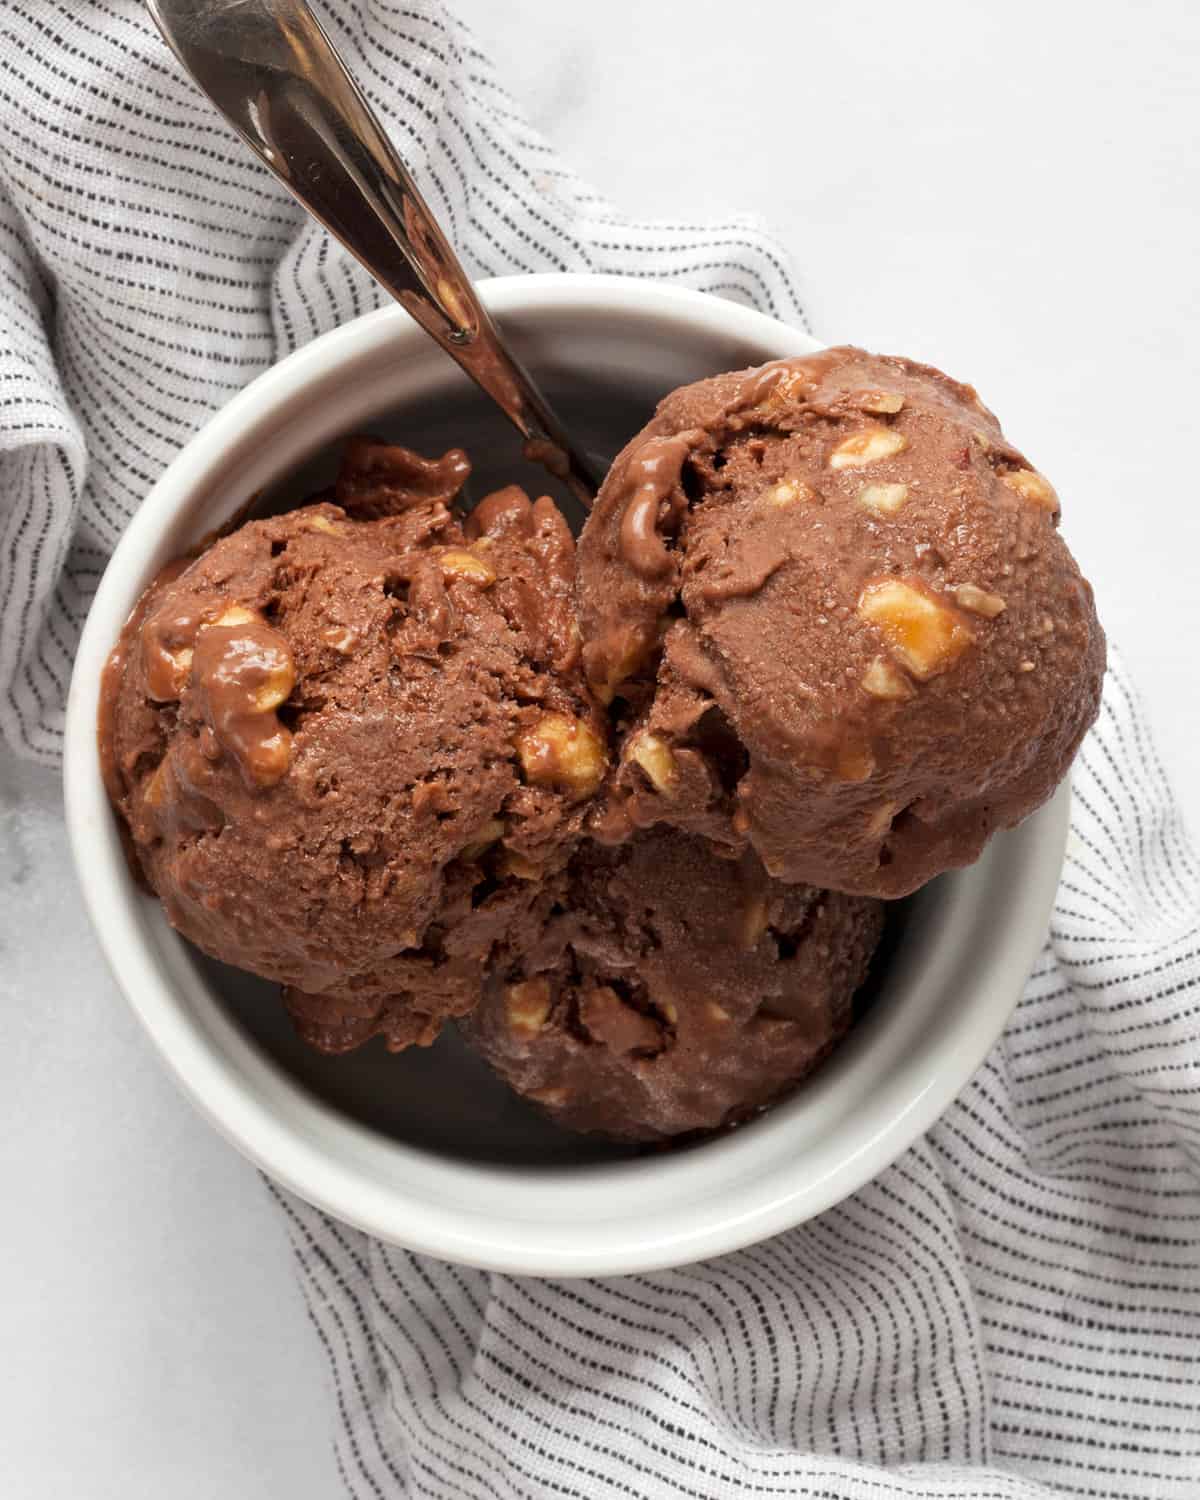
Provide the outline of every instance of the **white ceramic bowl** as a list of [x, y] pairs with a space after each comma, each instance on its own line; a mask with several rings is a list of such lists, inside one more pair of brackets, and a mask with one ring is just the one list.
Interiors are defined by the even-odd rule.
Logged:
[[[98, 686], [104, 659], [142, 588], [164, 562], [227, 519], [254, 491], [281, 485], [297, 499], [331, 475], [334, 439], [370, 429], [432, 451], [461, 442], [477, 458], [480, 494], [518, 469], [516, 439], [403, 312], [389, 308], [334, 331], [277, 365], [230, 402], [179, 455], [139, 509], [105, 573], [84, 631], [71, 690], [66, 741], [66, 802], [72, 847], [89, 914], [120, 986], [180, 1083], [211, 1121], [266, 1172], [314, 1204], [389, 1241], [466, 1263], [518, 1273], [604, 1275], [677, 1265], [757, 1241], [824, 1210], [879, 1172], [929, 1126], [979, 1065], [1016, 1001], [1045, 931], [1064, 849], [1068, 803], [1065, 789], [1017, 832], [998, 837], [974, 869], [938, 880], [898, 910], [866, 1010], [833, 1058], [787, 1102], [734, 1133], [672, 1154], [641, 1157], [561, 1132], [514, 1099], [449, 1035], [432, 1049], [391, 1057], [374, 1047], [346, 1058], [322, 1058], [296, 1043], [271, 987], [204, 959], [173, 933], [156, 905], [132, 884], [101, 782], [95, 743]], [[485, 300], [586, 446], [609, 457], [648, 416], [657, 397], [687, 380], [816, 347], [804, 334], [746, 308], [702, 294], [624, 279], [565, 275], [506, 278], [482, 284]]]

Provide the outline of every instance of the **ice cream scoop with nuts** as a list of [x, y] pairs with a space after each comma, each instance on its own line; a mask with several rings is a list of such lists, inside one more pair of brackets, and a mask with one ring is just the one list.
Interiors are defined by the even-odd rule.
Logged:
[[101, 745], [110, 796], [125, 824], [134, 861], [180, 931], [212, 956], [279, 982], [302, 1034], [326, 1051], [346, 1050], [378, 1032], [392, 1048], [433, 1039], [443, 1019], [477, 1003], [489, 950], [529, 905], [541, 876], [565, 865], [607, 761], [603, 723], [579, 670], [573, 602], [574, 542], [556, 507], [513, 488], [487, 498], [464, 525], [450, 505], [468, 470], [461, 453], [433, 463], [385, 444], [352, 443], [332, 502], [243, 525], [187, 565], [174, 564], [146, 592], [109, 663], [103, 694]]
[[519, 945], [501, 948], [482, 1002], [461, 1024], [467, 1039], [516, 1091], [562, 1125], [626, 1140], [659, 1141], [742, 1122], [787, 1092], [819, 1063], [851, 1023], [853, 994], [863, 980], [882, 929], [882, 902], [771, 881], [750, 850], [738, 860], [721, 859], [704, 840], [664, 828], [641, 833], [615, 850], [585, 844], [542, 906], [540, 921], [527, 923]]
[[992, 832], [1017, 823], [1053, 793], [1098, 709], [1106, 649], [1090, 590], [1058, 532], [1059, 505], [1051, 485], [1011, 444], [971, 388], [912, 361], [839, 348], [698, 382], [675, 391], [616, 459], [579, 542], [579, 602], [587, 673], [615, 723], [618, 760], [597, 832], [616, 841], [657, 823], [757, 852], [773, 877], [853, 893], [898, 898], [945, 870], [975, 861]]

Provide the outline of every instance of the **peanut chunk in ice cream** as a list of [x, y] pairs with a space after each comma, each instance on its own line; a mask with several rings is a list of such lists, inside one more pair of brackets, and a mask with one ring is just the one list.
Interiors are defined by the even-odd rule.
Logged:
[[893, 656], [918, 679], [926, 680], [949, 668], [975, 638], [956, 610], [944, 604], [934, 592], [922, 584], [899, 578], [884, 578], [869, 584], [862, 590], [857, 607], [859, 618], [878, 629]]
[[1037, 471], [1026, 469], [1016, 469], [1000, 475], [1002, 482], [1025, 500], [1051, 513], [1057, 513], [1059, 506], [1058, 497], [1052, 485]]
[[984, 590], [973, 584], [963, 584], [954, 589], [955, 600], [961, 608], [988, 618], [995, 618], [1005, 610], [1006, 602], [1001, 596]]
[[882, 657], [876, 657], [869, 665], [860, 682], [865, 692], [877, 698], [898, 701], [909, 699], [915, 695], [915, 689], [910, 679], [893, 663]]
[[197, 632], [191, 675], [202, 711], [220, 747], [232, 757], [249, 786], [272, 786], [287, 773], [291, 757], [292, 737], [274, 712], [288, 700], [296, 681], [295, 662], [286, 638], [254, 612], [235, 604]]
[[586, 723], [563, 714], [547, 713], [517, 738], [518, 755], [526, 780], [535, 785], [554, 786], [568, 790], [579, 796], [588, 796], [598, 788], [607, 766], [607, 754], [603, 743]]
[[640, 767], [656, 791], [665, 796], [670, 796], [678, 778], [678, 768], [668, 744], [659, 736], [647, 731], [640, 731], [632, 737], [626, 749], [626, 757]]
[[552, 994], [549, 980], [541, 976], [508, 985], [504, 993], [505, 1012], [510, 1029], [519, 1034], [534, 1035], [541, 1029], [550, 1014], [552, 1003]]
[[906, 483], [886, 483], [865, 484], [859, 491], [857, 497], [859, 504], [878, 515], [890, 517], [898, 513], [905, 505], [909, 497], [909, 488]]
[[813, 502], [816, 498], [815, 491], [804, 481], [794, 477], [790, 477], [772, 484], [765, 490], [760, 498], [764, 505], [782, 509], [798, 504]]
[[869, 427], [853, 434], [841, 441], [832, 451], [829, 457], [829, 466], [836, 470], [868, 466], [899, 454], [908, 447], [908, 440], [902, 433], [891, 427]]
[[855, 403], [859, 409], [876, 414], [895, 414], [904, 408], [904, 397], [898, 393], [879, 391], [862, 392]]
[[485, 589], [496, 581], [496, 573], [492, 567], [471, 552], [459, 549], [451, 549], [442, 553], [438, 560], [441, 571], [446, 581], [460, 580], [472, 583]]

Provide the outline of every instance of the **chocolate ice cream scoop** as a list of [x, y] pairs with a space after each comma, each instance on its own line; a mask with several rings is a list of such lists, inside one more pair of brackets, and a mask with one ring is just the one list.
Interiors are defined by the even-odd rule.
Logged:
[[442, 1019], [476, 1003], [488, 953], [537, 891], [537, 879], [565, 864], [606, 764], [603, 723], [582, 678], [573, 608], [574, 543], [553, 502], [510, 489], [466, 529], [448, 507], [467, 470], [461, 453], [432, 463], [383, 444], [353, 443], [336, 490], [364, 521], [329, 503], [246, 524], [188, 565], [175, 563], [149, 588], [108, 664], [100, 736], [110, 797], [127, 827], [136, 861], [176, 927], [208, 954], [286, 985], [288, 1003], [309, 1041], [340, 1051], [380, 1031], [392, 1048], [432, 1040]]
[[1017, 823], [1053, 793], [1097, 711], [1106, 650], [1090, 590], [1058, 533], [1058, 501], [1048, 481], [1014, 448], [971, 388], [914, 362], [840, 348], [702, 381], [674, 392], [613, 464], [580, 541], [578, 590], [587, 676], [617, 718], [621, 749], [599, 834], [618, 840], [635, 828], [664, 823], [758, 853], [773, 876], [849, 892], [895, 897], [979, 856], [991, 832]]
[[542, 894], [540, 931], [527, 919], [517, 944], [499, 958], [481, 1006], [459, 1024], [465, 1037], [515, 1090], [567, 1127], [635, 1141], [663, 1140], [744, 1120], [782, 1095], [815, 1066], [850, 1023], [852, 995], [862, 981], [883, 925], [880, 902], [771, 881], [754, 854], [722, 859], [701, 839], [659, 828], [611, 850], [588, 844], [577, 854], [557, 889]]

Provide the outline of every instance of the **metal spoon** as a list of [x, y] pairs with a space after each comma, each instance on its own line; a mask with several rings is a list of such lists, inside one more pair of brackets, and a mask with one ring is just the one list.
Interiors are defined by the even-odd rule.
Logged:
[[205, 94], [304, 207], [334, 234], [499, 407], [526, 440], [525, 453], [565, 482], [586, 509], [598, 488], [596, 476], [485, 311], [471, 281], [368, 104], [305, 0], [147, 0], [149, 11], [172, 50]]

